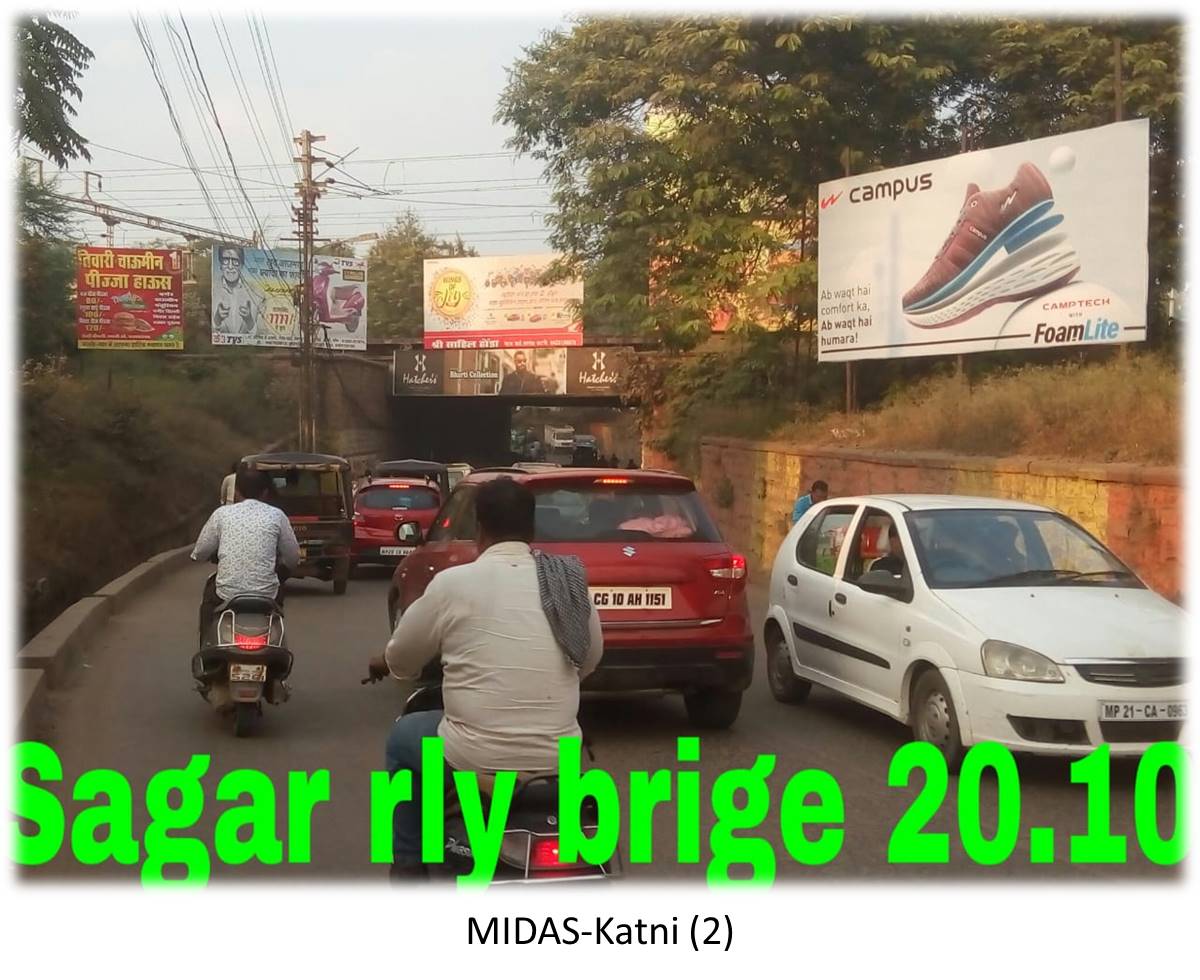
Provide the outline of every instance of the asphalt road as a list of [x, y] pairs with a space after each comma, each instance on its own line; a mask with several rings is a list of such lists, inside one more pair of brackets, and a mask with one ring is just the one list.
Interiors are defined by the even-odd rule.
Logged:
[[[187, 568], [157, 585], [102, 629], [67, 686], [54, 694], [44, 737], [61, 756], [67, 783], [57, 794], [71, 819], [84, 804], [70, 802], [70, 787], [82, 771], [104, 767], [124, 772], [133, 787], [135, 837], [140, 838], [149, 820], [143, 802], [146, 783], [156, 771], [184, 766], [192, 754], [210, 754], [204, 815], [193, 829], [174, 833], [211, 842], [216, 819], [230, 804], [214, 800], [217, 779], [230, 769], [253, 768], [269, 773], [279, 788], [278, 832], [286, 837], [286, 775], [290, 770], [331, 770], [332, 800], [314, 809], [311, 864], [213, 866], [213, 880], [266, 876], [384, 881], [387, 869], [369, 863], [369, 771], [382, 768], [384, 737], [401, 704], [397, 685], [361, 686], [368, 656], [380, 651], [387, 637], [385, 602], [387, 571], [363, 569], [343, 597], [335, 597], [330, 586], [310, 579], [288, 586], [287, 626], [296, 658], [293, 699], [282, 707], [268, 707], [258, 734], [243, 740], [193, 691], [189, 668], [198, 598], [209, 566]], [[738, 832], [770, 841], [776, 856], [776, 880], [837, 879], [1173, 878], [1179, 872], [1149, 864], [1141, 855], [1133, 829], [1134, 766], [1115, 764], [1112, 780], [1112, 833], [1129, 835], [1128, 865], [1072, 865], [1067, 862], [1067, 835], [1085, 832], [1086, 789], [1071, 784], [1067, 761], [1019, 758], [1022, 833], [1013, 857], [999, 866], [978, 866], [966, 857], [955, 833], [957, 781], [952, 775], [948, 793], [926, 830], [950, 833], [950, 862], [942, 865], [902, 866], [888, 864], [888, 839], [919, 790], [887, 787], [889, 759], [909, 737], [901, 725], [820, 689], [802, 706], [779, 705], [769, 694], [760, 649], [756, 675], [736, 724], [729, 732], [703, 734], [701, 742], [701, 865], [677, 864], [674, 804], [660, 805], [653, 820], [654, 862], [625, 868], [629, 879], [703, 879], [713, 818], [710, 803], [713, 781], [721, 771], [751, 766], [758, 753], [775, 755], [770, 812], [758, 830]], [[679, 697], [587, 700], [582, 711], [583, 726], [594, 742], [597, 764], [612, 773], [627, 800], [628, 771], [689, 768], [676, 762], [675, 736], [692, 733]], [[816, 768], [834, 775], [845, 799], [845, 839], [838, 857], [828, 864], [811, 868], [792, 861], [781, 841], [778, 804], [786, 779], [797, 771]], [[81, 867], [65, 850], [57, 860], [26, 873], [35, 878], [137, 876], [137, 867]], [[1031, 866], [1028, 833], [1030, 827], [1050, 827], [1056, 831], [1056, 863]], [[981, 807], [985, 834], [995, 826], [995, 793], [986, 783]], [[1159, 793], [1166, 830], [1174, 807], [1173, 790]], [[760, 619], [766, 597], [752, 586], [751, 607]]]

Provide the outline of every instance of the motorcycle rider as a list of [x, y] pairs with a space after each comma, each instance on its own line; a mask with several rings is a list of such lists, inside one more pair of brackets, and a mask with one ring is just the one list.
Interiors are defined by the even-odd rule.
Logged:
[[442, 571], [401, 616], [383, 655], [368, 665], [373, 679], [389, 674], [403, 682], [416, 682], [424, 666], [440, 654], [443, 668], [442, 694], [445, 710], [412, 713], [396, 720], [386, 744], [387, 772], [413, 771], [413, 799], [395, 806], [392, 878], [424, 878], [426, 869], [420, 862], [420, 780], [422, 739], [440, 736], [446, 763], [451, 769], [480, 772], [550, 773], [557, 770], [559, 738], [581, 735], [577, 720], [580, 681], [594, 670], [604, 652], [598, 615], [589, 597], [583, 565], [574, 557], [563, 558], [532, 552], [535, 502], [530, 489], [506, 477], [482, 484], [476, 496], [478, 560]]
[[266, 491], [268, 479], [264, 473], [243, 468], [236, 474], [236, 489], [241, 498], [238, 502], [220, 507], [214, 511], [201, 531], [191, 555], [192, 561], [207, 561], [217, 556], [217, 570], [206, 582], [200, 606], [199, 625], [201, 646], [215, 610], [224, 602], [238, 595], [254, 595], [270, 597], [282, 608], [283, 588], [277, 569], [281, 565], [286, 569], [296, 568], [300, 559], [299, 545], [287, 516], [281, 510], [261, 500]]

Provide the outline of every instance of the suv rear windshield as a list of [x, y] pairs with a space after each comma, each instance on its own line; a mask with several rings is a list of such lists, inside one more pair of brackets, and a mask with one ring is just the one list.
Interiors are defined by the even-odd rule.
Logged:
[[378, 487], [365, 490], [359, 494], [356, 501], [358, 506], [369, 508], [386, 509], [432, 510], [439, 508], [439, 496], [429, 489], [420, 487], [404, 488]]
[[277, 506], [290, 516], [299, 515], [326, 517], [343, 517], [345, 513], [341, 475], [340, 471], [292, 470], [282, 471], [272, 470], [266, 471], [271, 483], [264, 500]]
[[536, 490], [535, 540], [545, 542], [631, 541], [718, 542], [722, 539], [707, 514], [696, 492], [647, 487], [584, 486], [541, 491]]

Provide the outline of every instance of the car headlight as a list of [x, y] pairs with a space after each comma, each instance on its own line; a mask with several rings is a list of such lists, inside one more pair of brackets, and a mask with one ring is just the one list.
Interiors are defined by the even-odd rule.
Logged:
[[1066, 678], [1055, 663], [1040, 653], [1015, 644], [989, 639], [982, 646], [981, 652], [984, 671], [987, 675], [1001, 679], [1030, 681], [1044, 683], [1063, 683]]

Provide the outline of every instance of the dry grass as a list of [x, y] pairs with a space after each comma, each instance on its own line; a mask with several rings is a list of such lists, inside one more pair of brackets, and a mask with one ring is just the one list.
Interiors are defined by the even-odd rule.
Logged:
[[804, 414], [774, 430], [771, 437], [814, 447], [851, 447], [935, 451], [994, 456], [1019, 455], [1080, 461], [1176, 464], [1181, 458], [1183, 406], [1181, 374], [1176, 366], [1155, 355], [1143, 355], [1072, 367], [1029, 367], [996, 374], [969, 385], [953, 377], [934, 378], [894, 392], [883, 407], [849, 418], [842, 414]]

